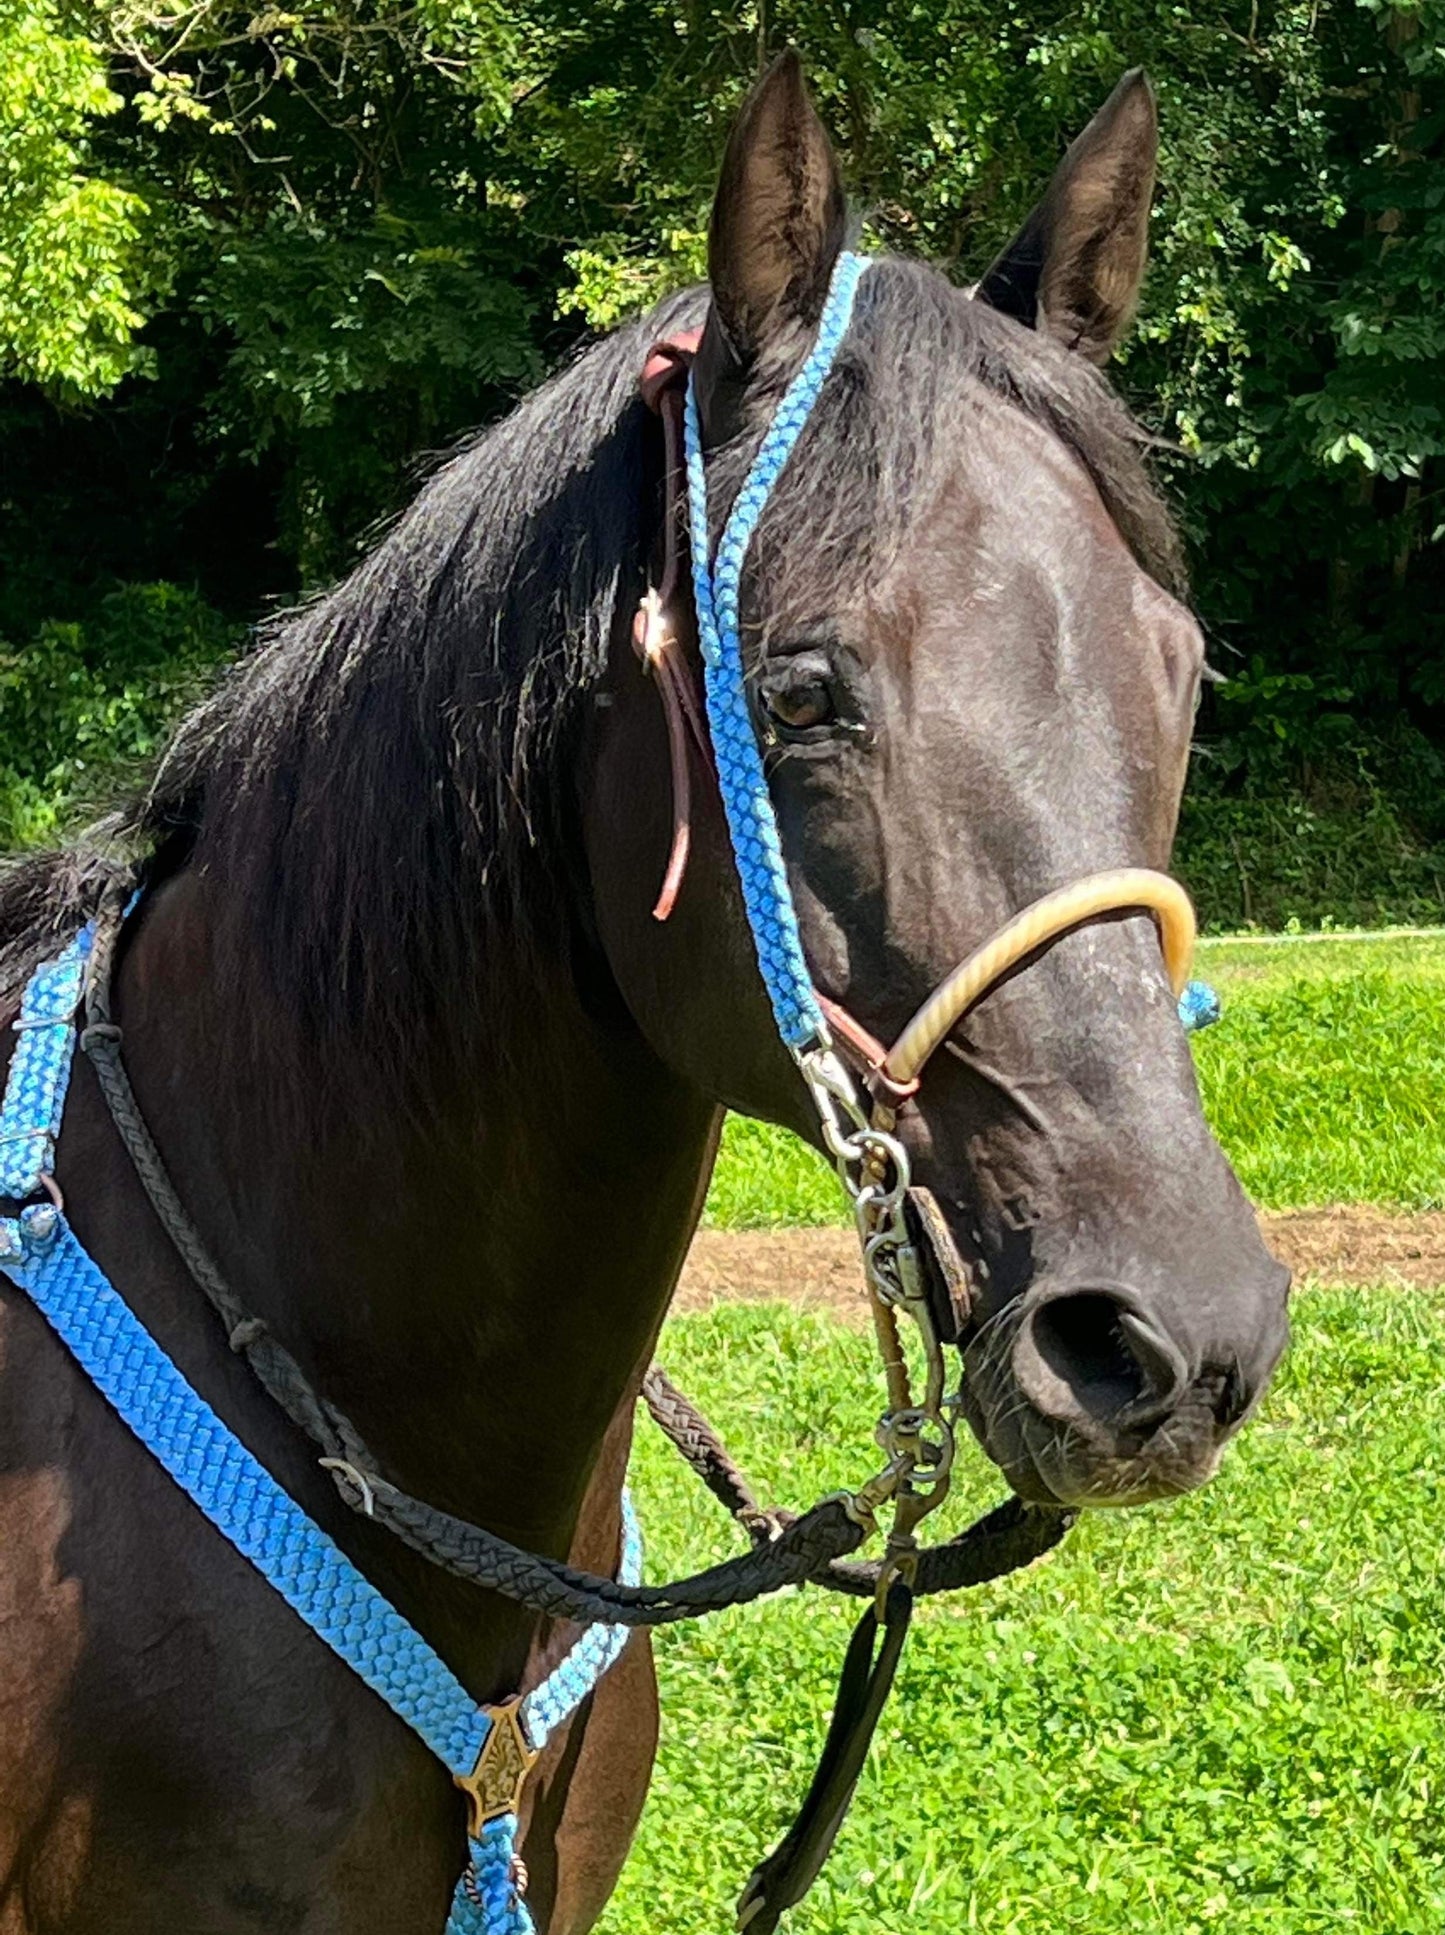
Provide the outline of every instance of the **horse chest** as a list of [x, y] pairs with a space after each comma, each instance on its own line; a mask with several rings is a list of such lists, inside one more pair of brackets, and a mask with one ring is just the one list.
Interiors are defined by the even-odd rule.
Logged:
[[[79, 1797], [56, 1791], [61, 1752], [57, 1728], [82, 1649], [83, 1615], [79, 1582], [67, 1574], [61, 1549], [71, 1522], [70, 1490], [64, 1470], [42, 1462], [23, 1469], [0, 1453], [0, 1736], [8, 1745], [0, 1773], [0, 1935], [31, 1935], [51, 1907], [63, 1909], [88, 1837], [88, 1813]], [[0, 1366], [18, 1356], [11, 1313], [0, 1306]], [[3, 1397], [8, 1380], [0, 1367], [0, 1418], [12, 1417]]]
[[0, 1935], [154, 1935], [163, 1928], [205, 1929], [207, 1935], [391, 1935], [440, 1927], [454, 1876], [453, 1795], [432, 1758], [197, 1515], [105, 1406], [9, 1286], [0, 1286], [0, 1832]]

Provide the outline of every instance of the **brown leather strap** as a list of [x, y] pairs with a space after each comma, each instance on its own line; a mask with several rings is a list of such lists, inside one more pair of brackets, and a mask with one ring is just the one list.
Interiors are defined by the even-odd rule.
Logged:
[[874, 1103], [894, 1111], [916, 1093], [920, 1085], [917, 1079], [896, 1083], [885, 1071], [888, 1049], [841, 1005], [816, 990], [817, 1000], [839, 1045], [853, 1063]]
[[820, 1871], [847, 1814], [880, 1717], [890, 1692], [912, 1616], [913, 1594], [900, 1580], [888, 1590], [883, 1619], [872, 1607], [861, 1617], [847, 1651], [829, 1728], [810, 1789], [793, 1824], [778, 1846], [754, 1868], [738, 1904], [737, 1925], [740, 1935], [772, 1935], [783, 1913], [804, 1898]]
[[655, 345], [644, 366], [641, 381], [642, 398], [661, 420], [664, 438], [663, 570], [660, 584], [645, 594], [633, 621], [633, 643], [645, 669], [654, 675], [667, 726], [672, 799], [673, 835], [664, 880], [652, 913], [664, 922], [673, 910], [685, 873], [691, 845], [691, 772], [688, 735], [709, 769], [713, 766], [710, 742], [681, 653], [678, 624], [687, 513], [686, 474], [683, 450], [684, 385], [702, 331], [688, 331]]
[[650, 409], [657, 411], [664, 391], [683, 388], [703, 335], [702, 327], [679, 332], [654, 344], [650, 350], [644, 364], [640, 382], [641, 395]]

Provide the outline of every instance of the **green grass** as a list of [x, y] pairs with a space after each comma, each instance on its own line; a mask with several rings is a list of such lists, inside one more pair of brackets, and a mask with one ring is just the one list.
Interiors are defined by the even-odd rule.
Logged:
[[[1196, 1060], [1208, 1114], [1247, 1191], [1265, 1208], [1282, 1209], [1352, 1201], [1420, 1208], [1445, 1206], [1445, 936], [1253, 943], [1222, 940], [1202, 944], [1197, 971], [1217, 985], [1226, 1002], [1223, 1022], [1195, 1039]], [[844, 1222], [841, 1193], [826, 1164], [784, 1132], [739, 1118], [730, 1119], [708, 1205], [708, 1221], [725, 1228]]]
[[[1261, 1418], [1247, 1430], [1213, 1487], [1187, 1500], [1124, 1515], [1088, 1514], [1058, 1554], [1016, 1578], [922, 1610], [850, 1818], [818, 1889], [789, 1919], [790, 1934], [1181, 1935], [1438, 1935], [1445, 1922], [1445, 1302], [1416, 1294], [1310, 1290], [1295, 1301], [1296, 1345]], [[717, 1935], [748, 1869], [784, 1828], [806, 1785], [852, 1613], [838, 1601], [798, 1594], [659, 1639], [665, 1729], [657, 1782], [604, 1935]], [[672, 1325], [663, 1356], [687, 1389], [698, 1392], [769, 1496], [796, 1505], [859, 1475], [869, 1461], [860, 1426], [878, 1400], [867, 1337], [789, 1309], [734, 1306]], [[634, 1465], [655, 1579], [721, 1555], [730, 1542], [719, 1511], [647, 1426]], [[975, 1454], [961, 1482], [970, 1509], [997, 1498], [1000, 1484]]]

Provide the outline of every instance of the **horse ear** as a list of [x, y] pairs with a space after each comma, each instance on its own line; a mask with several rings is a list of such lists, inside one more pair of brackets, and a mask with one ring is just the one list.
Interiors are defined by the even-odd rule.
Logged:
[[840, 172], [826, 132], [809, 99], [797, 53], [788, 50], [775, 61], [751, 93], [734, 125], [724, 157], [709, 230], [709, 271], [713, 303], [699, 371], [720, 382], [740, 379], [776, 339], [800, 327], [813, 328], [822, 314], [832, 269], [846, 237], [847, 208]]
[[1106, 361], [1132, 319], [1144, 268], [1157, 156], [1157, 121], [1153, 90], [1142, 68], [1127, 72], [1102, 108], [1065, 154], [1044, 197], [975, 289], [975, 297], [1031, 327], [1038, 327], [1100, 365]]

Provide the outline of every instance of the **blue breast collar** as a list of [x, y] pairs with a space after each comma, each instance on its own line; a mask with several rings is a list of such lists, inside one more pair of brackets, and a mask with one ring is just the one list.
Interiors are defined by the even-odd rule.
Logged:
[[[517, 1798], [530, 1763], [622, 1652], [628, 1629], [607, 1624], [591, 1627], [553, 1673], [528, 1695], [500, 1706], [479, 1705], [427, 1643], [280, 1486], [176, 1369], [75, 1237], [53, 1182], [55, 1150], [75, 1046], [75, 1020], [94, 934], [90, 925], [58, 957], [37, 969], [24, 993], [0, 1118], [0, 1193], [27, 1204], [15, 1218], [0, 1218], [0, 1270], [28, 1295], [102, 1394], [187, 1495], [336, 1654], [420, 1736], [470, 1798], [469, 1861], [456, 1888], [446, 1935], [534, 1935], [516, 1864]], [[641, 1580], [641, 1541], [631, 1503], [624, 1492], [620, 1578], [629, 1585]]]

